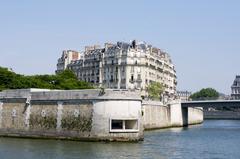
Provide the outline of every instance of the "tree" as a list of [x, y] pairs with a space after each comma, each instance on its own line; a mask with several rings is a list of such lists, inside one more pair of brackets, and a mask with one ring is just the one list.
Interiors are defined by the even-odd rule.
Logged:
[[79, 81], [74, 73], [70, 70], [66, 70], [56, 75], [40, 75], [26, 76], [14, 73], [14, 72], [8, 70], [8, 69], [0, 67], [0, 91], [6, 89], [12, 89], [33, 88], [54, 89], [92, 89], [93, 87], [91, 84], [83, 81]]
[[200, 90], [201, 91], [196, 92], [189, 97], [193, 100], [213, 100], [218, 98], [219, 96], [219, 94], [215, 89], [211, 88], [204, 88]]
[[152, 82], [148, 87], [147, 89], [149, 97], [152, 99], [153, 99], [157, 100], [155, 99], [160, 99], [160, 97], [164, 90], [164, 88], [162, 84], [158, 82]]

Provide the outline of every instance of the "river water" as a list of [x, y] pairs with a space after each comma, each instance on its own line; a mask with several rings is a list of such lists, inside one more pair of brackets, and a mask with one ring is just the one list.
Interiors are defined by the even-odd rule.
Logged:
[[203, 124], [189, 127], [187, 128], [175, 128], [150, 131], [145, 132], [145, 138], [143, 142], [135, 143], [116, 143], [94, 142], [83, 142], [51, 140], [28, 139], [6, 138], [0, 138], [0, 159], [64, 159], [93, 158], [118, 158], [122, 159], [129, 158], [137, 158], [176, 159], [193, 159], [191, 158], [200, 159], [208, 158], [223, 159], [240, 159], [240, 120], [206, 120]]

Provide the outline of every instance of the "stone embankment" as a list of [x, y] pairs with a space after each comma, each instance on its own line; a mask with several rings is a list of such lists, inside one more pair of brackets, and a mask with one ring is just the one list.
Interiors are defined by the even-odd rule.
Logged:
[[197, 124], [203, 122], [203, 113], [201, 108], [182, 108], [179, 101], [175, 101], [166, 105], [159, 102], [147, 101], [142, 101], [138, 92], [133, 92], [122, 90], [69, 90], [65, 91], [57, 90], [27, 89], [19, 90], [7, 90], [0, 93], [0, 136], [28, 137], [37, 138], [53, 138], [60, 139], [81, 140], [98, 141], [102, 140], [115, 141], [138, 141], [143, 139], [143, 135], [144, 129], [152, 129], [177, 126], [183, 126], [191, 124]]
[[204, 111], [204, 119], [224, 119], [228, 120], [226, 119], [235, 120], [240, 120], [240, 112], [238, 111]]
[[144, 124], [144, 129], [156, 129], [170, 127], [179, 127], [191, 125], [195, 124], [199, 124], [203, 122], [203, 109], [201, 108], [190, 108], [192, 107], [186, 108], [182, 108], [180, 102], [181, 101], [174, 101], [166, 105], [160, 102], [148, 101], [143, 101], [142, 106], [143, 106], [144, 114], [143, 118]]

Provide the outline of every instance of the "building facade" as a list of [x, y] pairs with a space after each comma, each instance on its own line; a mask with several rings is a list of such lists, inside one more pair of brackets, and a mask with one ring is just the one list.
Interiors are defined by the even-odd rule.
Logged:
[[232, 95], [231, 93], [231, 98], [234, 99], [240, 99], [240, 75], [236, 75], [235, 79], [231, 87]]
[[63, 53], [62, 57], [58, 60], [57, 69], [57, 73], [67, 68], [74, 71], [80, 81], [81, 80], [91, 82], [97, 85], [113, 89], [120, 89], [141, 90], [142, 95], [147, 95], [146, 92], [147, 86], [152, 82], [157, 82], [162, 83], [165, 89], [165, 93], [170, 96], [176, 96], [176, 90], [177, 80], [175, 68], [168, 53], [165, 52], [160, 49], [147, 44], [144, 42], [138, 42], [134, 40], [130, 43], [120, 42], [115, 43], [117, 44], [105, 43], [105, 47], [101, 47], [97, 45], [93, 46], [87, 46], [83, 52], [79, 53], [79, 59], [73, 60], [69, 63], [68, 54]]
[[61, 71], [66, 69], [68, 65], [72, 62], [80, 59], [80, 55], [81, 55], [79, 52], [71, 50], [64, 50], [62, 53], [61, 59], [60, 57], [58, 60], [56, 73], [62, 72]]
[[192, 93], [188, 91], [177, 91], [177, 95], [181, 101], [188, 101], [190, 96], [191, 96]]

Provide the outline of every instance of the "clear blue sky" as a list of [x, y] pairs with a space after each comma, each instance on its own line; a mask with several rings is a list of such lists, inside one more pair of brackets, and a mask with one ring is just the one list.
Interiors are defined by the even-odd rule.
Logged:
[[145, 41], [166, 51], [170, 54], [176, 67], [178, 79], [178, 90], [186, 90], [195, 91], [203, 87], [214, 87], [219, 91], [225, 93], [230, 93], [230, 87], [236, 74], [240, 74], [240, 6], [240, 1], [236, 0], [203, 0], [199, 1], [185, 0], [182, 1], [178, 0], [161, 1], [153, 0], [128, 0], [110, 1], [100, 0], [96, 1], [64, 0], [42, 0], [38, 1], [26, 0], [11, 0], [0, 3], [0, 66], [11, 67], [16, 72], [23, 74], [48, 74], [53, 73], [56, 68], [57, 58], [60, 57], [62, 49], [69, 49], [82, 50], [85, 45], [98, 44], [103, 44], [104, 42], [129, 41], [133, 39], [141, 40]]

